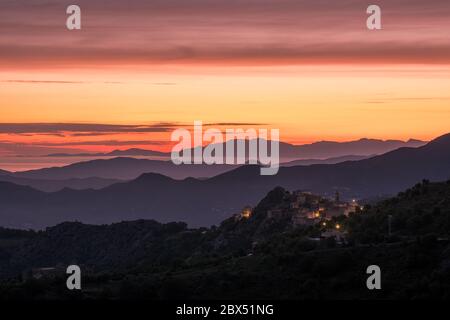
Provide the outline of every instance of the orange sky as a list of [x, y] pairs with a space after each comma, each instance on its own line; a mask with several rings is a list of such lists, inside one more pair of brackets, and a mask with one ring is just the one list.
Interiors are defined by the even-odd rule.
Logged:
[[[145, 2], [140, 0], [124, 2], [79, 1], [85, 19], [81, 31], [70, 32], [64, 29], [64, 9], [67, 1], [36, 1], [30, 8], [25, 0], [0, 3], [0, 150], [17, 143], [49, 149], [100, 151], [138, 147], [149, 149], [167, 150], [171, 130], [180, 126], [190, 126], [195, 119], [208, 123], [230, 123], [219, 127], [260, 127], [279, 128], [281, 140], [300, 144], [321, 140], [347, 141], [361, 138], [404, 139], [414, 138], [428, 140], [450, 131], [450, 68], [449, 1], [432, 0], [424, 9], [422, 1], [380, 1], [383, 12], [383, 30], [371, 32], [365, 29], [365, 3], [358, 1], [329, 2], [325, 11], [322, 4], [310, 1], [243, 0], [230, 3], [219, 0], [213, 6], [205, 0], [195, 0], [187, 4], [178, 0]], [[90, 124], [90, 127], [70, 129], [49, 125], [59, 123]], [[119, 126], [152, 126], [141, 131]], [[35, 123], [48, 124], [47, 130], [36, 129]], [[99, 130], [98, 124], [120, 127]]]

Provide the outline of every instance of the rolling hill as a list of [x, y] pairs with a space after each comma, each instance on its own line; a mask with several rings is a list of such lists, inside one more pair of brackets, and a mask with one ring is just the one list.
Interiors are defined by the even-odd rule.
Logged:
[[[222, 299], [310, 299], [314, 297], [329, 299], [442, 299], [450, 296], [450, 181], [439, 183], [422, 182], [394, 197], [368, 207], [357, 214], [337, 218], [345, 231], [346, 244], [339, 244], [332, 238], [324, 238], [318, 241], [318, 235], [326, 233], [327, 228], [317, 226], [309, 227], [293, 226], [290, 219], [267, 217], [268, 210], [282, 207], [286, 198], [286, 190], [277, 187], [259, 202], [248, 219], [227, 219], [216, 228], [189, 229], [183, 222], [163, 224], [150, 220], [137, 220], [104, 225], [89, 225], [76, 222], [66, 222], [40, 232], [15, 230], [0, 228], [0, 298], [22, 297], [39, 300], [94, 299], [161, 299], [209, 299], [213, 298]], [[60, 287], [66, 282], [65, 266], [77, 263], [83, 270], [83, 290], [76, 296]], [[385, 290], [371, 291], [365, 287], [365, 269], [375, 261], [382, 268]], [[387, 232], [388, 215], [392, 217], [391, 235]], [[43, 267], [49, 274], [39, 272]]]

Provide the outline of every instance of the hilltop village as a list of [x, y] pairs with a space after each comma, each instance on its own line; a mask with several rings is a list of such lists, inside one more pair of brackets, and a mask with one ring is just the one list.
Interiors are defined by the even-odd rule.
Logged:
[[[363, 209], [354, 198], [351, 202], [340, 201], [340, 197], [339, 192], [336, 192], [334, 199], [328, 199], [310, 192], [298, 191], [291, 192], [286, 191], [286, 195], [285, 200], [275, 208], [267, 211], [267, 218], [270, 218], [280, 216], [290, 216], [292, 220], [292, 225], [313, 225], [319, 222], [332, 220], [331, 218], [343, 215], [347, 216], [352, 212], [358, 212]], [[252, 217], [252, 207], [246, 205], [239, 214], [235, 215], [235, 220], [246, 219]]]
[[[293, 227], [300, 227], [311, 226], [320, 224], [323, 230], [321, 238], [335, 237], [338, 241], [343, 239], [343, 232], [339, 223], [333, 222], [335, 217], [343, 216], [347, 216], [351, 213], [359, 213], [364, 208], [354, 199], [349, 202], [341, 201], [339, 192], [336, 192], [333, 199], [326, 198], [306, 191], [296, 191], [292, 192], [286, 191], [283, 201], [267, 210], [266, 215], [266, 220], [288, 220]], [[242, 221], [251, 218], [254, 212], [253, 207], [245, 206], [242, 211], [234, 216], [235, 221]]]

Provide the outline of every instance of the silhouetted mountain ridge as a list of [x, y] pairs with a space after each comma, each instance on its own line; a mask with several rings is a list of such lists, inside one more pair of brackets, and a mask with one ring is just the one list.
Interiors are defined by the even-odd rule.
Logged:
[[203, 165], [178, 166], [169, 161], [130, 158], [124, 157], [109, 159], [99, 159], [88, 161], [75, 163], [67, 166], [41, 169], [13, 173], [15, 177], [38, 179], [57, 180], [62, 180], [75, 178], [89, 178], [96, 177], [108, 179], [130, 180], [136, 178], [142, 174], [148, 172], [153, 172], [162, 174], [177, 179], [183, 179], [190, 176], [197, 177], [210, 177], [226, 171], [231, 170], [237, 166], [230, 165], [217, 165], [213, 166]]
[[309, 165], [318, 164], [334, 164], [347, 161], [357, 161], [369, 158], [377, 155], [374, 154], [372, 155], [347, 155], [338, 157], [334, 157], [325, 159], [309, 159], [295, 160], [288, 162], [283, 163], [280, 165], [286, 167], [291, 166]]
[[85, 178], [75, 178], [60, 180], [52, 180], [36, 179], [16, 177], [12, 173], [10, 174], [0, 175], [0, 181], [9, 182], [20, 185], [29, 186], [33, 188], [41, 191], [50, 192], [55, 192], [65, 188], [76, 189], [74, 190], [91, 189], [101, 189], [110, 185], [120, 182], [120, 180], [116, 179], [99, 178], [95, 177]]
[[[282, 162], [302, 159], [315, 158], [319, 159], [334, 158], [353, 154], [365, 156], [369, 156], [375, 154], [381, 154], [402, 147], [418, 147], [423, 145], [427, 142], [414, 139], [410, 139], [406, 141], [396, 140], [384, 140], [376, 139], [362, 138], [358, 140], [342, 142], [330, 141], [320, 141], [308, 144], [296, 145], [281, 141], [279, 144], [280, 150], [280, 158]], [[70, 154], [60, 153], [47, 155], [51, 157], [97, 157], [132, 156], [143, 156], [170, 159], [170, 152], [163, 152], [145, 149], [132, 148], [125, 150], [117, 150], [107, 153], [86, 153]], [[222, 143], [213, 145], [222, 148], [226, 155], [226, 146], [235, 145], [235, 150], [238, 143], [244, 143], [247, 152], [249, 148], [249, 140], [235, 139]], [[192, 148], [185, 150], [192, 154], [198, 148]], [[260, 139], [255, 139], [256, 141], [257, 144]], [[270, 141], [263, 141], [268, 142], [270, 147]]]
[[76, 220], [96, 224], [135, 219], [150, 218], [163, 222], [174, 221], [183, 221], [192, 226], [206, 226], [217, 223], [234, 213], [239, 212], [242, 206], [255, 204], [269, 191], [278, 185], [290, 190], [298, 189], [309, 190], [323, 195], [333, 196], [336, 190], [340, 192], [343, 198], [363, 198], [396, 193], [424, 179], [435, 181], [447, 180], [450, 176], [450, 135], [445, 135], [424, 146], [416, 148], [401, 148], [383, 155], [359, 161], [351, 161], [330, 165], [324, 164], [281, 168], [276, 176], [261, 176], [259, 166], [244, 166], [205, 180], [193, 179], [175, 180], [156, 174], [146, 174], [133, 181], [113, 185], [100, 190], [68, 190], [30, 199], [23, 197], [20, 202], [11, 201], [5, 194], [6, 203], [0, 208], [1, 218], [0, 224], [22, 228], [41, 227], [55, 224], [59, 222]]

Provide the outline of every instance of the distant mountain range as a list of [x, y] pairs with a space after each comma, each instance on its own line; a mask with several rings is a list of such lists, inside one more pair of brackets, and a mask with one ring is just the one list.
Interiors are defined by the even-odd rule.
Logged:
[[29, 186], [37, 190], [48, 192], [55, 192], [67, 188], [78, 190], [87, 189], [100, 189], [106, 187], [115, 183], [122, 182], [122, 180], [116, 179], [111, 179], [95, 177], [81, 178], [74, 178], [59, 180], [53, 179], [36, 179], [17, 177], [12, 173], [8, 174], [0, 175], [0, 181], [9, 182], [19, 185], [25, 186]]
[[[11, 172], [0, 170], [0, 181], [11, 182], [20, 185], [29, 186], [40, 191], [53, 192], [67, 188], [79, 190], [82, 189], [100, 189], [116, 183], [134, 179], [145, 173], [158, 173], [176, 179], [184, 179], [188, 177], [201, 178], [209, 178], [234, 169], [239, 166], [227, 165], [215, 165], [213, 166], [201, 165], [177, 166], [168, 161], [128, 158], [115, 158], [111, 159], [100, 159], [76, 163], [67, 166], [48, 168], [19, 172]], [[347, 161], [354, 161], [366, 158], [366, 156], [345, 156], [336, 158], [324, 159], [314, 159], [298, 160], [282, 164], [282, 166], [289, 166], [319, 164], [329, 164]]]
[[44, 193], [31, 188], [0, 181], [0, 225], [19, 228], [41, 228], [61, 222], [77, 220], [88, 223], [100, 224], [132, 219], [151, 218], [162, 222], [175, 221], [184, 221], [193, 226], [205, 226], [217, 223], [239, 210], [246, 204], [253, 205], [269, 191], [278, 185], [290, 189], [307, 189], [325, 195], [340, 191], [343, 197], [368, 197], [383, 194], [392, 194], [411, 186], [425, 178], [434, 181], [447, 180], [450, 176], [450, 133], [417, 148], [401, 148], [382, 155], [358, 161], [348, 161], [336, 164], [321, 164], [306, 166], [282, 167], [276, 176], [261, 176], [259, 166], [244, 166], [208, 179], [203, 180], [192, 178], [177, 180], [155, 173], [144, 174], [132, 181], [114, 184], [100, 190], [64, 190], [52, 193]]
[[323, 141], [302, 145], [294, 145], [282, 143], [280, 145], [280, 156], [283, 162], [287, 159], [295, 160], [298, 159], [323, 159], [341, 157], [351, 155], [357, 155], [366, 156], [383, 154], [390, 151], [403, 147], [418, 147], [423, 146], [427, 142], [411, 139], [407, 141], [393, 140], [388, 140], [368, 139], [364, 138], [356, 141], [344, 142]]
[[76, 163], [71, 165], [18, 172], [0, 171], [0, 181], [10, 182], [18, 185], [29, 186], [40, 191], [53, 192], [66, 188], [79, 190], [82, 189], [100, 189], [116, 183], [134, 179], [145, 173], [158, 173], [174, 179], [184, 179], [188, 177], [194, 177], [200, 179], [208, 178], [234, 169], [238, 167], [233, 165], [188, 165], [178, 166], [169, 161], [154, 160], [130, 158], [119, 157], [111, 159], [100, 159]]
[[[116, 150], [108, 153], [58, 154], [51, 154], [50, 157], [70, 157], [74, 156], [90, 158], [113, 157], [120, 157], [109, 159], [94, 159], [65, 166], [39, 169], [20, 172], [11, 172], [0, 170], [0, 181], [6, 181], [21, 185], [30, 186], [41, 191], [54, 192], [65, 188], [76, 189], [99, 189], [110, 185], [116, 182], [135, 179], [145, 173], [158, 173], [176, 179], [183, 179], [190, 177], [202, 179], [209, 178], [234, 169], [238, 167], [237, 165], [189, 165], [177, 166], [170, 162], [170, 153], [133, 148], [126, 150]], [[397, 140], [360, 139], [356, 141], [346, 142], [330, 142], [324, 141], [311, 144], [298, 146], [286, 143], [280, 143], [280, 155], [281, 166], [291, 166], [321, 164], [333, 164], [346, 161], [356, 161], [389, 151], [402, 146], [417, 147], [426, 143], [418, 140], [410, 140], [405, 142]], [[227, 144], [233, 143], [237, 146], [237, 140], [220, 145], [226, 150]], [[157, 159], [138, 159], [130, 157], [144, 157], [159, 158]], [[249, 150], [249, 141], [245, 141], [246, 150]]]
[[[110, 159], [99, 159], [81, 162], [61, 167], [54, 167], [18, 172], [0, 171], [0, 181], [7, 181], [22, 185], [27, 185], [45, 191], [56, 191], [57, 186], [79, 189], [78, 185], [84, 181], [84, 188], [92, 188], [97, 189], [97, 186], [88, 184], [89, 180], [105, 186], [121, 180], [131, 180], [136, 178], [145, 173], [158, 173], [176, 179], [184, 179], [189, 177], [198, 178], [209, 178], [217, 175], [237, 168], [237, 165], [183, 165], [179, 166], [175, 165], [170, 161], [140, 159], [125, 157], [119, 157]], [[367, 156], [344, 156], [335, 158], [323, 159], [313, 159], [297, 160], [281, 164], [283, 166], [289, 166], [319, 164], [330, 164], [348, 161], [353, 161], [368, 158]], [[45, 186], [43, 189], [38, 186]], [[92, 178], [98, 178], [94, 181]]]
[[[386, 153], [401, 147], [418, 147], [427, 143], [423, 141], [411, 139], [407, 141], [395, 140], [382, 140], [364, 138], [356, 141], [344, 142], [323, 141], [302, 145], [295, 145], [283, 142], [280, 142], [280, 161], [283, 162], [301, 159], [323, 159], [341, 157], [351, 155], [356, 155], [367, 156]], [[157, 151], [134, 148], [125, 150], [117, 150], [107, 153], [87, 153], [69, 154], [65, 153], [49, 154], [48, 157], [104, 157], [127, 156], [137, 156], [156, 157], [170, 159], [170, 152], [161, 152]], [[226, 151], [226, 145], [235, 144], [240, 140], [231, 140], [221, 144], [221, 148]], [[249, 140], [245, 140], [246, 150], [248, 151]], [[188, 151], [193, 152], [194, 148]]]
[[47, 168], [20, 172], [12, 173], [14, 177], [34, 179], [57, 180], [63, 180], [76, 178], [83, 179], [94, 177], [109, 179], [131, 180], [136, 178], [145, 173], [158, 173], [176, 179], [183, 179], [188, 177], [205, 178], [214, 176], [236, 168], [238, 166], [230, 165], [208, 165], [204, 164], [194, 165], [176, 165], [169, 161], [142, 159], [123, 157], [119, 157], [111, 159], [99, 159], [72, 164], [67, 166]]
[[288, 167], [294, 166], [298, 166], [302, 165], [303, 166], [307, 165], [320, 164], [335, 164], [347, 161], [357, 161], [369, 158], [377, 155], [373, 155], [366, 156], [358, 155], [349, 155], [347, 156], [343, 156], [324, 159], [312, 159], [296, 160], [288, 162], [282, 163], [281, 166]]
[[169, 158], [171, 153], [135, 148], [123, 150], [116, 150], [106, 153], [76, 153], [72, 154], [66, 153], [56, 153], [45, 155], [48, 157], [106, 157], [129, 156], [141, 156], [158, 157]]

